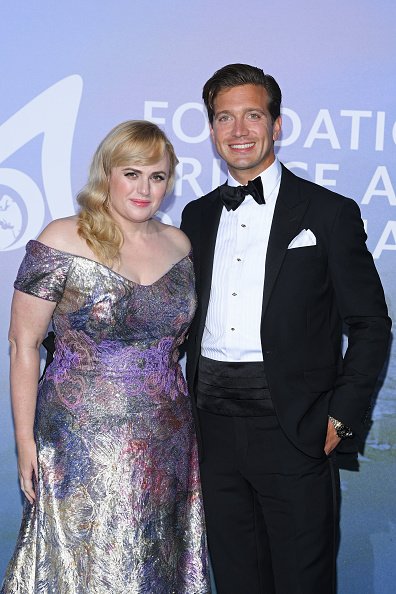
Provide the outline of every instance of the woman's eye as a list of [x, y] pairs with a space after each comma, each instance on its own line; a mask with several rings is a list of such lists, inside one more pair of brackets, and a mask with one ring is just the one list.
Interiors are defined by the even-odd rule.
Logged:
[[135, 172], [131, 171], [127, 172], [125, 174], [126, 177], [135, 178], [137, 177], [137, 174]]
[[165, 176], [164, 176], [160, 174], [155, 174], [153, 177], [154, 181], [163, 181], [165, 180]]

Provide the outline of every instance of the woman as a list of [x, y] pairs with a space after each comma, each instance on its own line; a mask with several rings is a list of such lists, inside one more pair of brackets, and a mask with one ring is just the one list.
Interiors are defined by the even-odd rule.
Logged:
[[[11, 385], [21, 488], [27, 499], [16, 550], [8, 568], [1, 593], [101, 594], [105, 593], [196, 594], [209, 592], [204, 524], [193, 423], [185, 382], [178, 361], [178, 347], [182, 342], [196, 307], [189, 239], [180, 231], [153, 218], [167, 190], [172, 187], [177, 160], [172, 146], [158, 126], [144, 121], [128, 121], [114, 128], [100, 144], [94, 156], [87, 186], [78, 197], [79, 215], [51, 222], [36, 241], [30, 241], [15, 284], [10, 331], [11, 353]], [[55, 356], [35, 397], [39, 368], [39, 347], [51, 319], [56, 333]]]

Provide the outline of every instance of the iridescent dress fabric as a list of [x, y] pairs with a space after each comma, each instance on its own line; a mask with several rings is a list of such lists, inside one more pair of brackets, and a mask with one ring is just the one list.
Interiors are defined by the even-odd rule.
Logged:
[[23, 520], [14, 555], [10, 562], [1, 590], [3, 594], [205, 594], [210, 592], [205, 531], [193, 421], [186, 385], [178, 360], [178, 347], [182, 342], [196, 307], [193, 270], [190, 256], [186, 256], [149, 287], [137, 284], [97, 262], [50, 248], [37, 241], [30, 241], [14, 286], [19, 290], [57, 303], [53, 316], [56, 344], [55, 357], [39, 387], [35, 427], [39, 466], [36, 505], [25, 503]]

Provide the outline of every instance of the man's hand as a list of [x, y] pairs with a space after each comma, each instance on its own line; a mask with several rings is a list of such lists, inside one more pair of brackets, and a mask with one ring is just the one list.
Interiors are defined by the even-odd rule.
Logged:
[[327, 433], [326, 437], [324, 449], [324, 450], [327, 456], [328, 455], [337, 447], [341, 440], [341, 439], [337, 434], [335, 428], [333, 424], [329, 419], [328, 421]]

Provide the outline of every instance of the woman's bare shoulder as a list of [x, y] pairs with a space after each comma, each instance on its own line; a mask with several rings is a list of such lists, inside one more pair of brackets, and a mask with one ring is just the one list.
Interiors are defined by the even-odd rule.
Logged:
[[84, 248], [86, 244], [79, 235], [77, 225], [78, 219], [77, 215], [54, 220], [45, 227], [38, 237], [37, 240], [46, 245], [55, 249], [62, 250], [67, 252], [79, 254]]
[[173, 226], [160, 223], [162, 227], [162, 230], [167, 241], [171, 244], [181, 257], [188, 255], [191, 250], [191, 244], [189, 239], [185, 233], [178, 228]]

